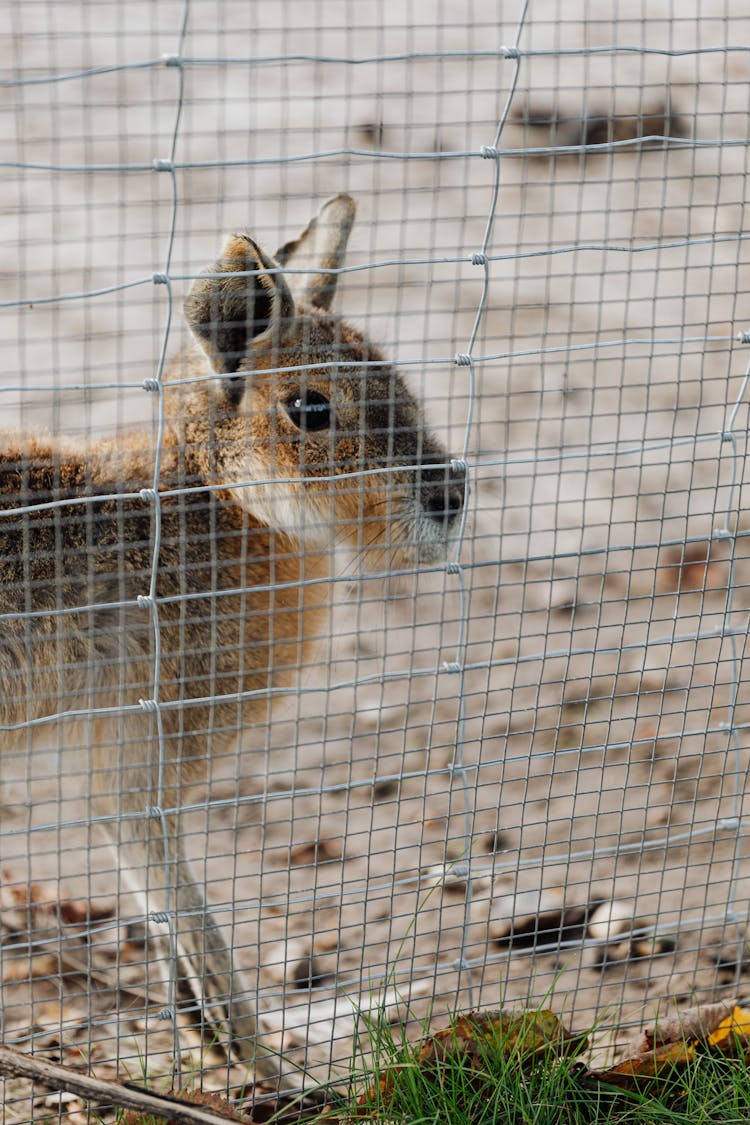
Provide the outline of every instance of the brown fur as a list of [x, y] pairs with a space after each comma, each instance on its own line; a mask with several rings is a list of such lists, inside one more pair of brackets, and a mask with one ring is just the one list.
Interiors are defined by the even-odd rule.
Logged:
[[[93, 809], [108, 822], [124, 871], [148, 910], [171, 913], [176, 932], [181, 995], [198, 1001], [207, 1032], [267, 1076], [279, 1074], [279, 1061], [256, 1040], [255, 1012], [183, 857], [179, 813], [144, 815], [151, 808], [178, 809], [190, 787], [205, 783], [209, 757], [232, 744], [243, 725], [267, 719], [271, 691], [291, 685], [325, 626], [332, 541], [343, 541], [371, 569], [440, 560], [462, 504], [463, 476], [444, 467], [448, 455], [424, 427], [417, 404], [399, 377], [355, 330], [328, 312], [340, 264], [354, 213], [352, 201], [341, 195], [330, 201], [303, 235], [280, 251], [285, 269], [309, 267], [309, 275], [287, 275], [245, 235], [234, 235], [212, 272], [234, 274], [197, 280], [186, 302], [186, 317], [206, 356], [194, 349], [177, 356], [164, 388], [167, 417], [159, 471], [159, 546], [154, 605], [148, 601], [157, 523], [152, 488], [155, 451], [145, 433], [83, 447], [30, 434], [5, 434], [0, 445], [0, 723], [6, 731], [70, 710], [84, 715], [61, 719], [63, 738], [75, 752], [91, 748]], [[319, 427], [316, 411], [296, 413], [298, 405], [330, 402], [330, 423]], [[153, 613], [157, 614], [161, 672], [155, 684], [156, 631]], [[158, 700], [161, 732], [156, 713], [141, 701]]]

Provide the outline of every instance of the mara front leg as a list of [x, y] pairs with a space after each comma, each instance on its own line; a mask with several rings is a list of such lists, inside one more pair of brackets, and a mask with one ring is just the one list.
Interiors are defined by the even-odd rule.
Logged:
[[296, 1089], [298, 1085], [280, 1074], [283, 1059], [258, 1039], [256, 1008], [250, 990], [239, 969], [193, 875], [184, 851], [181, 817], [178, 810], [185, 793], [179, 779], [183, 771], [177, 761], [159, 761], [159, 740], [154, 735], [154, 717], [124, 715], [119, 724], [119, 745], [125, 760], [118, 771], [113, 793], [111, 768], [95, 768], [94, 800], [96, 811], [106, 816], [105, 828], [115, 850], [123, 879], [141, 905], [160, 953], [162, 975], [166, 982], [173, 976], [175, 1008], [199, 1029], [202, 1043], [223, 1050], [228, 1060], [243, 1061], [254, 1067], [256, 1078], [273, 1080], [283, 1089]]

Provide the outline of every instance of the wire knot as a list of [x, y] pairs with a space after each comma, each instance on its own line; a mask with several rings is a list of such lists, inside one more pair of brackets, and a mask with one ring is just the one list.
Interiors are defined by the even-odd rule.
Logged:
[[505, 58], [511, 60], [519, 60], [521, 56], [521, 52], [519, 48], [515, 46], [499, 45], [498, 52]]
[[737, 341], [743, 344], [750, 344], [750, 332], [746, 331], [739, 331], [736, 336]]
[[457, 575], [462, 572], [462, 568], [459, 563], [454, 561], [455, 562], [448, 562], [445, 566], [445, 570], [446, 574], [451, 575]]
[[157, 924], [169, 924], [170, 920], [169, 914], [165, 912], [154, 911], [150, 913], [150, 920]]
[[174, 1010], [168, 1007], [164, 1007], [158, 1012], [157, 1017], [158, 1019], [166, 1021], [174, 1021]]
[[166, 171], [174, 171], [175, 166], [173, 161], [168, 158], [155, 158], [152, 162], [152, 166], [154, 170], [159, 172]]
[[178, 55], [171, 53], [164, 53], [162, 56], [162, 62], [167, 67], [178, 67], [182, 66], [182, 60]]
[[154, 502], [157, 498], [157, 492], [152, 488], [142, 488], [139, 493], [140, 498], [145, 502]]
[[[157, 712], [159, 708], [158, 702], [154, 699], [145, 699], [141, 698], [138, 701], [140, 707], [145, 713], [152, 714]], [[151, 811], [151, 815], [157, 815], [152, 810]]]
[[471, 366], [471, 356], [465, 353], [458, 353], [455, 357], [454, 363], [458, 366]]
[[471, 264], [478, 266], [486, 266], [488, 263], [488, 259], [486, 254], [482, 252], [472, 254], [471, 259]]
[[443, 664], [444, 671], [451, 673], [460, 673], [462, 669], [461, 664], [457, 661], [445, 661]]
[[152, 275], [152, 280], [154, 284], [160, 284], [167, 285], [169, 281], [168, 275], [164, 273], [157, 272]]
[[141, 609], [151, 609], [154, 605], [154, 599], [149, 595], [138, 595], [136, 599], [137, 607]]
[[496, 159], [500, 156], [499, 151], [495, 146], [482, 146], [480, 150], [481, 156], [486, 159]]
[[142, 386], [145, 391], [150, 392], [158, 392], [160, 389], [160, 384], [158, 380], [153, 378], [147, 378], [143, 380]]
[[452, 472], [461, 472], [466, 473], [469, 467], [468, 462], [465, 458], [453, 458], [450, 462], [450, 468]]

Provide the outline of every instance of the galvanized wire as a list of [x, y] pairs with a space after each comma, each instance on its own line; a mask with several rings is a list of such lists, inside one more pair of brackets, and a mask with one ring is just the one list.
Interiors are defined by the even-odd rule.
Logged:
[[[729, 549], [725, 602], [717, 624], [680, 629], [678, 620], [654, 622], [635, 639], [602, 639], [595, 628], [586, 643], [558, 643], [549, 634], [511, 655], [473, 657], [469, 642], [472, 608], [469, 579], [494, 567], [497, 560], [467, 557], [472, 535], [465, 508], [455, 550], [446, 566], [425, 569], [443, 577], [455, 603], [448, 659], [328, 678], [324, 684], [300, 684], [297, 699], [319, 696], [318, 715], [326, 715], [326, 699], [338, 690], [421, 681], [431, 684], [431, 727], [445, 679], [455, 682], [456, 709], [451, 760], [418, 768], [387, 769], [377, 777], [381, 784], [415, 782], [426, 796], [429, 782], [440, 780], [448, 809], [444, 843], [458, 845], [457, 870], [467, 884], [458, 944], [449, 961], [434, 964], [435, 977], [455, 972], [454, 1003], [475, 1003], [486, 967], [508, 963], [513, 951], [472, 952], [473, 880], [540, 870], [548, 865], [637, 856], [714, 839], [733, 841], [724, 910], [684, 911], [675, 928], [688, 936], [698, 927], [727, 923], [733, 928], [735, 987], [740, 989], [746, 931], [741, 882], [747, 859], [745, 840], [750, 824], [742, 809], [748, 769], [743, 743], [750, 724], [737, 717], [742, 675], [742, 638], [748, 634], [748, 613], [737, 601], [737, 550], [750, 532], [741, 526], [744, 436], [740, 410], [749, 403], [750, 363], [722, 426], [640, 440], [596, 433], [585, 447], [472, 452], [479, 371], [515, 361], [607, 355], [624, 359], [631, 348], [653, 357], [660, 348], [679, 348], [680, 355], [749, 344], [749, 332], [631, 332], [548, 345], [543, 339], [504, 350], [483, 350], [480, 336], [491, 295], [494, 264], [573, 256], [574, 271], [586, 253], [643, 255], [693, 247], [743, 244], [750, 236], [742, 232], [626, 243], [606, 240], [493, 252], [493, 225], [503, 206], [503, 169], [506, 159], [587, 155], [639, 150], [651, 140], [683, 151], [747, 146], [747, 139], [648, 136], [593, 144], [502, 147], [502, 142], [523, 66], [529, 59], [628, 55], [674, 57], [745, 54], [750, 48], [735, 44], [688, 51], [634, 46], [543, 49], [521, 45], [529, 22], [529, 0], [522, 2], [512, 45], [473, 51], [407, 51], [357, 56], [315, 54], [195, 57], [184, 54], [191, 0], [184, 1], [173, 54], [118, 65], [3, 80], [3, 87], [49, 87], [129, 71], [174, 70], [177, 89], [174, 122], [168, 152], [151, 160], [80, 163], [3, 161], [0, 167], [32, 175], [107, 172], [167, 176], [172, 194], [160, 271], [93, 288], [3, 300], [3, 310], [89, 301], [148, 286], [165, 300], [164, 324], [154, 374], [146, 379], [104, 379], [96, 385], [102, 391], [141, 391], [155, 403], [156, 433], [152, 486], [135, 491], [27, 504], [0, 514], [17, 516], [115, 500], [140, 500], [153, 511], [153, 554], [148, 588], [135, 599], [56, 608], [43, 615], [55, 618], [110, 609], [139, 608], [149, 615], [153, 639], [153, 674], [149, 696], [127, 707], [70, 708], [0, 728], [31, 732], [48, 725], [143, 711], [154, 717], [160, 769], [154, 794], [147, 795], [141, 817], [153, 819], [162, 831], [171, 910], [157, 919], [169, 925], [168, 994], [164, 1014], [172, 1022], [174, 1065], [182, 1075], [174, 993], [177, 976], [175, 871], [166, 821], [170, 816], [274, 806], [303, 799], [318, 800], [338, 794], [365, 794], [372, 778], [279, 785], [273, 789], [170, 806], [164, 795], [165, 748], [162, 715], [167, 710], [211, 703], [213, 695], [179, 702], [162, 699], [160, 604], [197, 600], [199, 593], [161, 599], [157, 592], [162, 500], [199, 491], [189, 486], [159, 492], [165, 425], [165, 397], [175, 388], [211, 379], [212, 375], [192, 375], [164, 383], [165, 362], [173, 338], [174, 287], [200, 275], [174, 268], [173, 253], [180, 206], [180, 173], [217, 168], [244, 168], [328, 161], [338, 158], [409, 162], [467, 160], [467, 176], [489, 176], [484, 233], [476, 249], [377, 257], [329, 272], [348, 278], [395, 268], [470, 265], [481, 273], [482, 285], [470, 329], [458, 353], [389, 359], [396, 368], [452, 370], [466, 400], [467, 417], [461, 449], [452, 464], [465, 469], [473, 491], [518, 469], [560, 471], [567, 465], [641, 463], [654, 454], [716, 446], [717, 475], [727, 495], [712, 535]], [[722, 739], [729, 772], [731, 815], [719, 807], [715, 819], [678, 829], [667, 827], [644, 840], [545, 843], [544, 854], [480, 860], [472, 853], [473, 817], [482, 775], [493, 777], [526, 759], [514, 750], [472, 761], [467, 750], [467, 701], [470, 673], [540, 666], [547, 660], [630, 655], [713, 641], [720, 645], [714, 663], [728, 667], [723, 718], [691, 723], [667, 737]], [[187, 71], [213, 66], [248, 68], [303, 63], [355, 68], [426, 59], [457, 59], [494, 59], [511, 73], [504, 105], [489, 144], [480, 148], [397, 152], [341, 146], [279, 156], [259, 154], [220, 160], [178, 160]], [[501, 564], [510, 567], [599, 559], [603, 567], [620, 552], [660, 551], [705, 543], [706, 535], [664, 533], [657, 534], [537, 551], [509, 543]], [[537, 750], [535, 760], [548, 763], [550, 772], [569, 763], [579, 771], [587, 760], [649, 746], [654, 735], [619, 737], [608, 734], [582, 746]], [[338, 891], [339, 900], [363, 904], [367, 897], [419, 890], [424, 878], [419, 866], [386, 880], [363, 878], [347, 882]], [[0, 395], [77, 395], [91, 388], [86, 380], [26, 383], [13, 371], [7, 372]], [[0, 827], [0, 841], [111, 822], [110, 816], [60, 817], [33, 825]], [[321, 891], [316, 886], [263, 897], [263, 906], [286, 910], [315, 905]], [[368, 980], [377, 985], [416, 976], [421, 970], [406, 957], [404, 963], [370, 966]], [[238, 702], [282, 693], [281, 689], [237, 691], [221, 698]], [[561, 939], [536, 945], [535, 955], [574, 949], [576, 943]], [[344, 991], [362, 988], [362, 975], [342, 970], [336, 984]], [[31, 612], [0, 615], [0, 622], [38, 616]], [[232, 487], [252, 489], [269, 481], [247, 480]], [[257, 994], [271, 1002], [275, 990], [263, 984]], [[231, 910], [235, 900], [222, 899], [215, 908]], [[352, 584], [351, 574], [341, 574], [332, 583]], [[11, 941], [4, 947], [11, 954], [22, 946]], [[380, 361], [367, 361], [361, 369], [377, 369]], [[228, 588], [215, 596], [231, 596], [241, 591]], [[367, 473], [343, 474], [366, 481]]]

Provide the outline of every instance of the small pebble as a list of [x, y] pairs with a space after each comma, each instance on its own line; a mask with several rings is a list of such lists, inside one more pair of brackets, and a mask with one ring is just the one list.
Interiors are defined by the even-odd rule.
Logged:
[[602, 904], [594, 911], [589, 920], [588, 927], [588, 936], [595, 940], [603, 942], [611, 941], [618, 936], [631, 931], [635, 926], [632, 906], [626, 902], [614, 900]]

